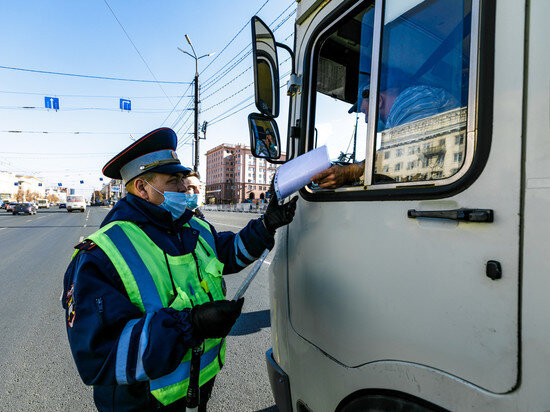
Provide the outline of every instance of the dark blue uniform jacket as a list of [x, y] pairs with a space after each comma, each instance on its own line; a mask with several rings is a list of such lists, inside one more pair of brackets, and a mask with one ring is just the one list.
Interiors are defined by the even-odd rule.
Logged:
[[[103, 251], [92, 243], [88, 242], [78, 245], [80, 251], [70, 264], [64, 276], [63, 306], [66, 312], [67, 331], [71, 349], [79, 374], [86, 385], [94, 385], [94, 400], [99, 410], [151, 410], [161, 406], [150, 393], [148, 381], [136, 381], [135, 363], [140, 335], [143, 328], [145, 317], [130, 301], [121, 280], [114, 267]], [[198, 231], [183, 226], [194, 214], [189, 210], [174, 223], [170, 213], [159, 207], [129, 194], [116, 204], [101, 225], [120, 220], [135, 222], [165, 253], [173, 256], [187, 254], [194, 250], [198, 237]], [[148, 325], [148, 344], [142, 360], [145, 372], [150, 379], [155, 379], [171, 372], [178, 366], [187, 350], [196, 344], [188, 310], [177, 312], [171, 309], [163, 309], [154, 314]], [[224, 274], [237, 272], [260, 256], [266, 248], [271, 249], [274, 244], [273, 236], [265, 228], [261, 220], [252, 220], [237, 234], [212, 230], [215, 236], [218, 259], [224, 263]], [[132, 319], [140, 319], [131, 335], [126, 372], [129, 384], [119, 385], [115, 371], [118, 340], [126, 324]]]

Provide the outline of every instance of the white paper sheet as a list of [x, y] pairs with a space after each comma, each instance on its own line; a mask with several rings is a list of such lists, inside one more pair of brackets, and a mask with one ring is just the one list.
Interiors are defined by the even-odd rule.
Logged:
[[274, 180], [274, 186], [278, 201], [294, 193], [311, 182], [311, 178], [318, 173], [330, 167], [331, 163], [328, 154], [327, 146], [321, 146], [298, 157], [280, 166], [277, 170]]

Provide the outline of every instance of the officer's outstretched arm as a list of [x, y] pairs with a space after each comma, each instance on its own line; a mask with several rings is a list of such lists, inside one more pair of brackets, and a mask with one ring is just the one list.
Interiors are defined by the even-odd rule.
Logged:
[[216, 243], [216, 248], [218, 259], [224, 264], [223, 275], [237, 273], [259, 258], [265, 249], [272, 249], [274, 245], [274, 239], [273, 234], [268, 231], [263, 223], [261, 218], [251, 220], [244, 228], [237, 233], [229, 232], [222, 232], [218, 233], [212, 230], [214, 234]]

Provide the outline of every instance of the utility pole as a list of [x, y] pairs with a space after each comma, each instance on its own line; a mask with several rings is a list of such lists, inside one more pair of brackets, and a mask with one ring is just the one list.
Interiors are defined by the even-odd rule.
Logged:
[[198, 132], [199, 128], [198, 121], [199, 123], [199, 77], [198, 70], [196, 70], [194, 81], [195, 90], [194, 101], [194, 132], [195, 148], [195, 152], [194, 171], [198, 173], [199, 159], [199, 136]]
[[190, 39], [186, 33], [185, 37], [191, 48], [193, 52], [193, 55], [185, 51], [178, 47], [178, 50], [190, 56], [195, 59], [194, 94], [194, 152], [194, 163], [193, 168], [195, 172], [198, 172], [199, 162], [200, 157], [199, 154], [199, 101], [200, 103], [199, 94], [199, 79], [198, 64], [198, 60], [204, 57], [212, 56], [215, 53], [211, 53], [197, 57], [194, 48]]

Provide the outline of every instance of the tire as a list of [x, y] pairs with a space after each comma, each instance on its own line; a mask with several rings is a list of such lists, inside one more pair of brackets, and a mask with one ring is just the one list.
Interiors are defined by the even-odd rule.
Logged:
[[17, 215], [19, 213], [15, 212], [12, 212], [13, 215]]

